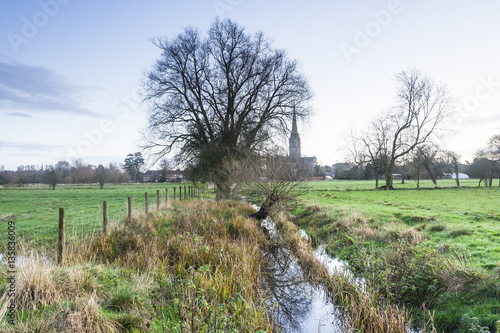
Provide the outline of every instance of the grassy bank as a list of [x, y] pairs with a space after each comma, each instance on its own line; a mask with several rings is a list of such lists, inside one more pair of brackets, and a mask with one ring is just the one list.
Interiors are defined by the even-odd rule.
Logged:
[[500, 190], [496, 188], [489, 189], [481, 188], [422, 190], [409, 189], [395, 191], [339, 190], [338, 183], [334, 186], [327, 182], [314, 184], [295, 212], [297, 224], [309, 233], [314, 243], [326, 243], [330, 254], [348, 260], [354, 270], [376, 288], [390, 303], [409, 306], [414, 317], [421, 316], [422, 304], [435, 312], [434, 321], [439, 332], [481, 332], [480, 327], [487, 327], [493, 332], [500, 317], [500, 224], [497, 217], [497, 203], [500, 198]]
[[[220, 203], [193, 201], [174, 204], [170, 209], [135, 218], [111, 229], [109, 235], [101, 235], [69, 246], [64, 264], [57, 267], [42, 256], [23, 252], [24, 258], [17, 268], [16, 295], [16, 323], [13, 327], [3, 320], [1, 332], [28, 332], [51, 331], [86, 332], [152, 331], [169, 332], [271, 332], [271, 321], [264, 306], [259, 285], [262, 261], [259, 252], [267, 241], [261, 229], [257, 227], [256, 223], [245, 218], [251, 208], [226, 202]], [[2, 315], [7, 310], [8, 298], [6, 293], [7, 283], [2, 284]], [[2, 266], [1, 273], [2, 278], [7, 278], [6, 266]]]

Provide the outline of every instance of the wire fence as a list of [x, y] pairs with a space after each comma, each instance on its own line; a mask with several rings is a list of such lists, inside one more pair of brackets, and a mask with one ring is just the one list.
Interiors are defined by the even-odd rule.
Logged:
[[[57, 211], [17, 216], [11, 220], [8, 216], [0, 219], [0, 223], [15, 224], [15, 241], [17, 249], [23, 248], [29, 250], [42, 251], [46, 254], [55, 257], [62, 256], [61, 247], [75, 242], [84, 240], [97, 234], [106, 232], [110, 225], [120, 225], [130, 218], [140, 213], [149, 213], [167, 208], [169, 202], [194, 198], [209, 197], [202, 187], [187, 185], [183, 185], [173, 188], [168, 188], [151, 193], [145, 192], [143, 196], [131, 196], [118, 201], [114, 200], [109, 206], [107, 201], [94, 205], [82, 207], [62, 207]], [[8, 254], [9, 243], [12, 239], [8, 233], [3, 233], [0, 242], [0, 259], [6, 257], [2, 254]]]

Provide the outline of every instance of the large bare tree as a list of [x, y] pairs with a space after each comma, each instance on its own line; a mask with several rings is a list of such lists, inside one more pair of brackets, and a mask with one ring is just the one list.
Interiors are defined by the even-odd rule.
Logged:
[[304, 118], [310, 114], [310, 110], [305, 104], [311, 97], [306, 80], [299, 71], [297, 62], [287, 58], [285, 51], [274, 48], [261, 32], [251, 35], [232, 20], [216, 20], [205, 36], [199, 30], [188, 28], [174, 39], [159, 38], [155, 40], [155, 44], [163, 52], [148, 74], [144, 84], [146, 101], [150, 104], [145, 148], [153, 149], [160, 157], [172, 152], [176, 153], [177, 161], [191, 168], [193, 178], [215, 182], [219, 197], [228, 197], [231, 184], [220, 169], [221, 163], [229, 158], [238, 158], [256, 151], [262, 146], [270, 143], [276, 134], [286, 132], [295, 109], [297, 117]]
[[393, 189], [393, 173], [397, 162], [411, 152], [417, 147], [425, 143], [432, 143], [444, 122], [452, 114], [452, 97], [445, 86], [435, 84], [432, 79], [424, 75], [416, 69], [409, 69], [395, 75], [399, 85], [396, 97], [396, 103], [394, 107], [374, 119], [356, 141], [359, 146], [357, 150], [358, 160], [370, 161], [377, 164], [383, 171], [387, 189]]

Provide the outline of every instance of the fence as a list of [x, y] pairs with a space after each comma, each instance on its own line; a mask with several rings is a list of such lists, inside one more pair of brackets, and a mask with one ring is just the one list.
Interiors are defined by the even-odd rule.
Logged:
[[[45, 213], [29, 214], [17, 217], [16, 220], [20, 219], [25, 221], [25, 224], [16, 222], [17, 236], [16, 242], [28, 250], [41, 250], [49, 256], [57, 259], [58, 264], [64, 259], [65, 246], [75, 241], [84, 239], [98, 233], [107, 233], [111, 224], [119, 224], [130, 218], [137, 212], [149, 213], [166, 207], [170, 201], [186, 200], [197, 197], [208, 197], [203, 187], [191, 185], [180, 185], [162, 190], [157, 190], [152, 196], [149, 192], [144, 192], [144, 199], [130, 196], [124, 199], [118, 204], [110, 205], [107, 200], [100, 204], [72, 209], [68, 207], [61, 207], [58, 212]], [[6, 253], [7, 244], [5, 237], [0, 247], [0, 253]], [[40, 223], [43, 219], [48, 222]]]

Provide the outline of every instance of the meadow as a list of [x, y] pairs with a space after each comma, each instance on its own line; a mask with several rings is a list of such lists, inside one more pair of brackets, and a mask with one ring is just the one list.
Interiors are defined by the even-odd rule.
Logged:
[[462, 188], [456, 188], [456, 183], [451, 180], [442, 180], [437, 182], [442, 188], [434, 189], [430, 181], [421, 182], [421, 189], [416, 189], [415, 182], [409, 181], [404, 184], [396, 184], [396, 191], [373, 191], [374, 181], [345, 181], [311, 182], [307, 194], [301, 197], [298, 214], [305, 205], [318, 205], [337, 209], [338, 213], [347, 210], [364, 216], [376, 226], [398, 223], [423, 231], [429, 242], [437, 248], [451, 246], [467, 252], [473, 260], [470, 262], [488, 269], [498, 269], [500, 264], [500, 209], [498, 205], [500, 201], [500, 187], [484, 188], [477, 187], [477, 180], [462, 181]]
[[156, 210], [157, 202], [157, 191], [160, 190], [160, 200], [163, 205], [165, 201], [166, 189], [168, 189], [169, 200], [173, 200], [174, 193], [173, 189], [176, 188], [176, 197], [179, 198], [179, 186], [183, 186], [183, 197], [184, 195], [184, 185], [190, 186], [192, 184], [166, 183], [149, 183], [141, 184], [129, 183], [127, 184], [106, 184], [102, 190], [97, 184], [91, 185], [58, 185], [55, 190], [51, 190], [45, 185], [30, 185], [18, 187], [0, 187], [0, 221], [15, 220], [18, 237], [40, 243], [55, 242], [57, 237], [59, 208], [65, 208], [65, 214], [67, 239], [81, 237], [99, 230], [102, 226], [102, 219], [103, 201], [107, 201], [109, 221], [118, 223], [122, 221], [127, 214], [127, 198], [132, 196], [132, 212], [145, 212], [145, 193], [148, 193], [148, 211]]

